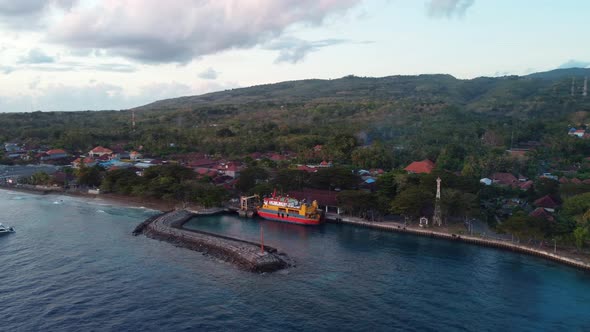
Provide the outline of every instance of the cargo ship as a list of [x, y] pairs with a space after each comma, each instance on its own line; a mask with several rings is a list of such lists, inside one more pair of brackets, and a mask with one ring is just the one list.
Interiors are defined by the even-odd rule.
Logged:
[[321, 223], [322, 219], [322, 212], [318, 207], [318, 203], [314, 200], [310, 205], [303, 200], [302, 201], [286, 196], [277, 196], [275, 191], [271, 197], [265, 198], [263, 200], [263, 204], [257, 208], [257, 214], [264, 219], [308, 225], [317, 225]]

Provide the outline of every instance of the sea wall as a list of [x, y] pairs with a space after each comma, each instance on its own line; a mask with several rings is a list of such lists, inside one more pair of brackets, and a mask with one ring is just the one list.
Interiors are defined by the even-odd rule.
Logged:
[[278, 252], [275, 248], [267, 246], [262, 250], [260, 244], [226, 236], [199, 231], [190, 230], [182, 228], [183, 224], [196, 215], [185, 210], [177, 210], [151, 217], [137, 226], [133, 233], [135, 235], [144, 234], [148, 237], [171, 243], [177, 246], [201, 252], [225, 261], [230, 262], [244, 269], [254, 272], [273, 272], [287, 267], [291, 265], [287, 256]]
[[405, 233], [442, 239], [457, 241], [489, 247], [518, 252], [547, 259], [581, 269], [590, 271], [590, 264], [575, 259], [539, 249], [529, 247], [513, 243], [490, 239], [484, 239], [476, 237], [439, 232], [427, 229], [420, 229], [404, 227], [399, 225], [384, 224], [377, 222], [372, 222], [353, 219], [353, 218], [340, 217], [338, 218], [327, 218], [328, 222], [352, 225], [369, 228], [387, 231]]

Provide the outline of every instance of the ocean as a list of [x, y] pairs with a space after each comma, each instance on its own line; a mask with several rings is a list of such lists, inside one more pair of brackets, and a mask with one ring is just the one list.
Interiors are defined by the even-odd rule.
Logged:
[[240, 218], [230, 215], [202, 217], [191, 220], [186, 226], [257, 241], [263, 227], [265, 243], [282, 250], [296, 261], [296, 267], [270, 274], [253, 274], [202, 254], [144, 237], [130, 235], [135, 226], [156, 211], [112, 205], [95, 200], [53, 195], [33, 195], [0, 190], [0, 222], [15, 227], [17, 233], [0, 236], [0, 331], [226, 331], [314, 331], [318, 330], [351, 331], [590, 331], [590, 273], [525, 255], [448, 241], [331, 224], [311, 227]]

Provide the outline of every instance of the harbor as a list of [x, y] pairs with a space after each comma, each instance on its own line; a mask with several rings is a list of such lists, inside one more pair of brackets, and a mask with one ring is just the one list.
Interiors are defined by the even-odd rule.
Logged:
[[150, 238], [168, 242], [177, 246], [200, 252], [234, 264], [246, 270], [259, 273], [276, 271], [293, 265], [288, 257], [274, 248], [264, 244], [263, 242], [257, 243], [223, 235], [183, 228], [184, 223], [199, 215], [185, 210], [175, 210], [148, 218], [134, 229], [133, 235], [143, 234]]
[[568, 257], [552, 252], [515, 243], [493, 239], [487, 239], [474, 236], [441, 232], [433, 229], [410, 227], [404, 225], [396, 222], [378, 222], [366, 221], [358, 218], [342, 216], [335, 214], [327, 214], [325, 218], [327, 222], [338, 224], [345, 224], [354, 226], [374, 229], [391, 232], [395, 232], [448, 240], [501, 249], [516, 252], [547, 259], [583, 270], [590, 271], [590, 263], [580, 260]]

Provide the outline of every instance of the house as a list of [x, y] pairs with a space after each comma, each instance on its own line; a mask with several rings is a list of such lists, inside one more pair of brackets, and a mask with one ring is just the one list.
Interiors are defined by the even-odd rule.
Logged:
[[230, 162], [223, 165], [221, 165], [218, 169], [220, 174], [231, 177], [232, 179], [235, 178], [239, 177], [239, 173], [242, 168], [241, 164], [239, 164], [234, 162]]
[[328, 162], [324, 160], [324, 161], [321, 162], [318, 166], [318, 167], [323, 168], [329, 168], [333, 166], [333, 164], [330, 160], [330, 162]]
[[51, 160], [55, 160], [59, 159], [66, 158], [68, 155], [66, 151], [62, 149], [51, 149], [42, 154], [40, 158], [40, 160], [44, 161]]
[[268, 158], [271, 160], [275, 162], [278, 162], [287, 160], [289, 159], [285, 156], [280, 154], [274, 153]]
[[213, 160], [205, 158], [201, 159], [195, 160], [189, 162], [187, 166], [196, 170], [196, 169], [200, 168], [215, 169], [217, 162]]
[[96, 161], [92, 158], [88, 157], [83, 158], [82, 157], [78, 158], [71, 163], [73, 168], [80, 168], [82, 164], [82, 163], [87, 167], [91, 167], [96, 165]]
[[480, 183], [481, 183], [488, 186], [492, 184], [494, 182], [489, 178], [482, 178], [481, 180], [480, 178]]
[[543, 208], [549, 212], [554, 212], [555, 208], [559, 207], [560, 204], [554, 199], [549, 195], [546, 195], [536, 200], [533, 204], [538, 207]]
[[139, 159], [143, 158], [143, 155], [140, 153], [136, 151], [131, 151], [129, 154], [129, 158], [134, 161]]
[[573, 136], [576, 136], [580, 138], [583, 138], [585, 134], [585, 130], [583, 129], [577, 129], [579, 130], [575, 130], [575, 133], [574, 131]]
[[323, 148], [323, 145], [316, 145], [315, 147], [314, 145], [313, 151], [316, 152], [321, 152]]
[[532, 211], [529, 215], [530, 216], [541, 219], [549, 221], [554, 221], [555, 219], [552, 214], [547, 211], [546, 209], [539, 207]]
[[196, 171], [199, 176], [204, 177], [206, 176], [212, 178], [216, 177], [218, 174], [218, 172], [214, 170], [210, 170], [202, 168], [203, 169], [199, 169]]
[[531, 189], [533, 187], [534, 183], [532, 180], [530, 180], [523, 182], [518, 185], [521, 190], [525, 191]]
[[297, 168], [297, 170], [304, 171], [309, 173], [313, 173], [317, 172], [317, 169], [315, 168], [310, 167], [306, 165], [298, 165]]
[[12, 143], [8, 142], [4, 144], [5, 151], [10, 153], [11, 152], [16, 152], [21, 150], [21, 148], [19, 144], [17, 143]]
[[125, 151], [120, 151], [115, 153], [114, 152], [113, 157], [115, 159], [130, 159], [130, 153]]
[[113, 151], [107, 148], [105, 148], [101, 146], [98, 146], [90, 150], [88, 154], [90, 158], [91, 157], [96, 158], [101, 157], [105, 155], [110, 157], [113, 153]]
[[417, 161], [413, 162], [405, 168], [403, 169], [406, 171], [410, 174], [421, 174], [425, 173], [427, 174], [431, 173], [434, 168], [435, 168], [435, 164], [431, 161], [427, 159], [426, 159], [422, 161]]
[[573, 184], [582, 184], [582, 181], [576, 178], [574, 178], [569, 181]]
[[513, 187], [518, 186], [518, 180], [513, 174], [509, 173], [501, 172], [497, 172], [492, 175], [491, 178], [494, 184], [496, 184], [502, 186], [509, 186]]

